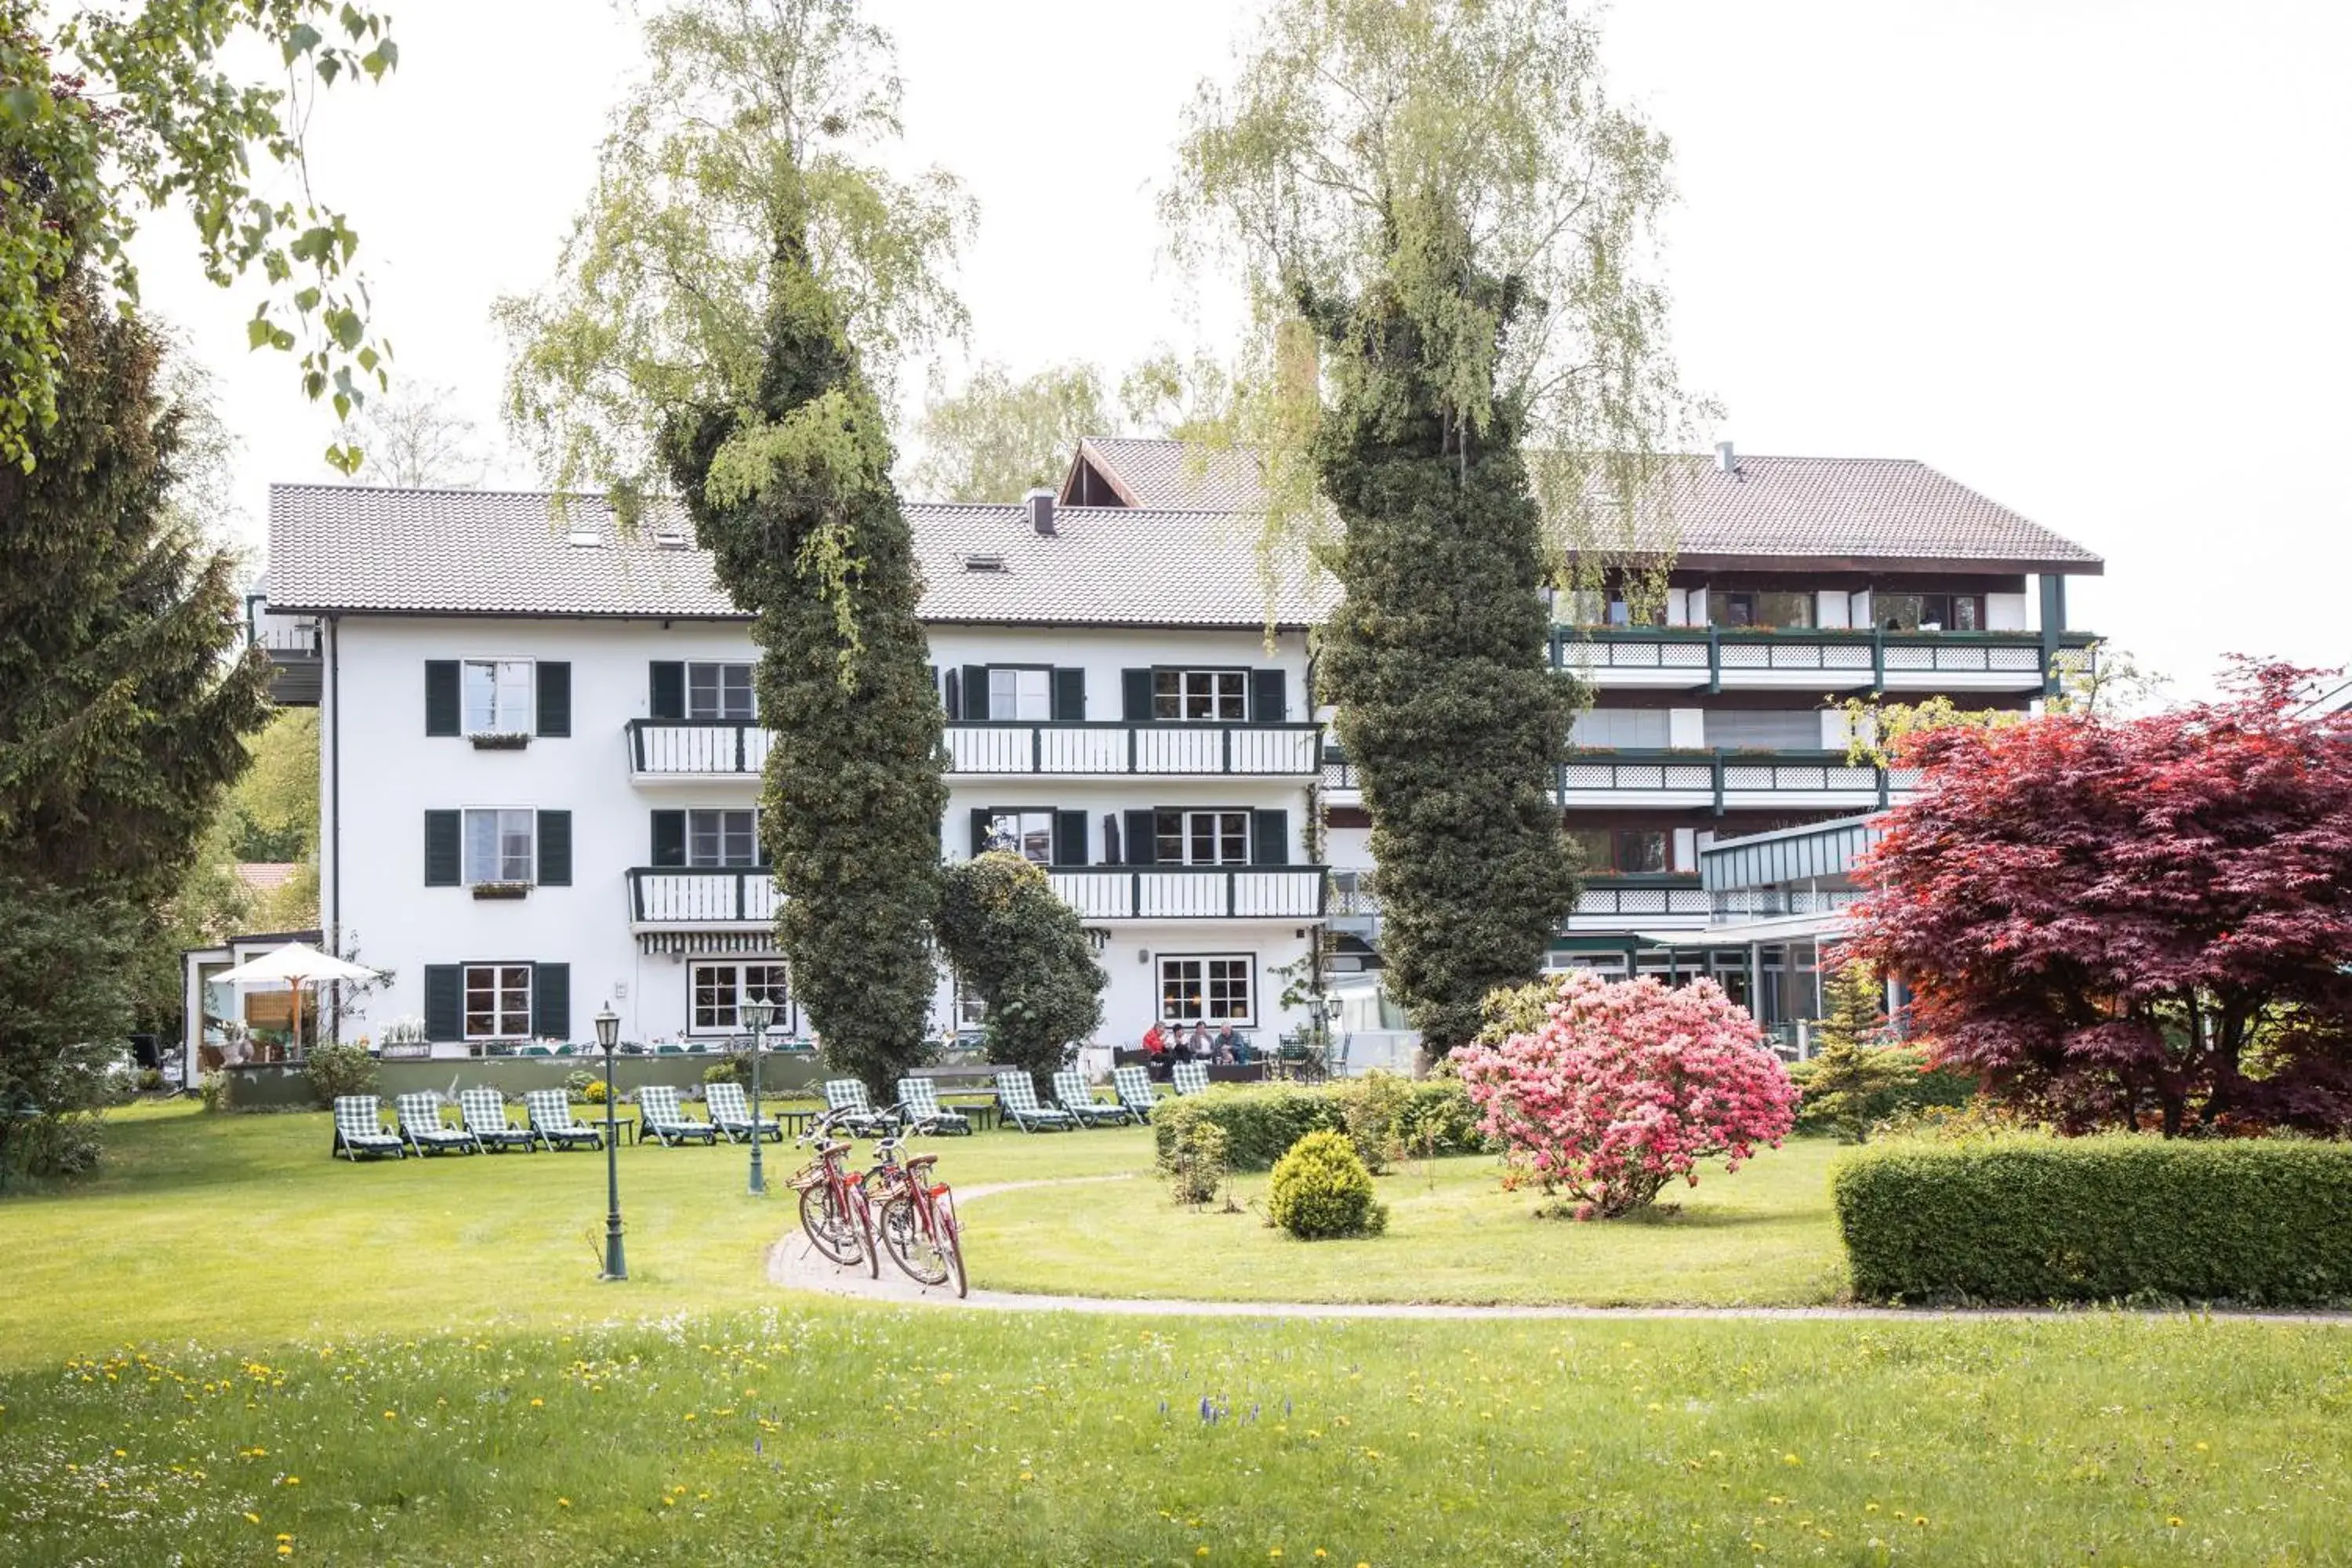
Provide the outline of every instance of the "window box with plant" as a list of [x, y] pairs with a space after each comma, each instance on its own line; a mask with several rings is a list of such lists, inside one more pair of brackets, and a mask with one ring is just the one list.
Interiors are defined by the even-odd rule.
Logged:
[[490, 751], [525, 749], [532, 737], [526, 731], [498, 731], [474, 733], [469, 738], [475, 750]]
[[430, 1046], [424, 1020], [420, 1017], [410, 1016], [392, 1019], [383, 1026], [378, 1037], [378, 1054], [384, 1058], [392, 1059], [430, 1056]]
[[519, 900], [526, 898], [531, 890], [532, 884], [527, 881], [499, 880], [479, 882], [473, 885], [471, 889], [473, 897], [478, 900]]

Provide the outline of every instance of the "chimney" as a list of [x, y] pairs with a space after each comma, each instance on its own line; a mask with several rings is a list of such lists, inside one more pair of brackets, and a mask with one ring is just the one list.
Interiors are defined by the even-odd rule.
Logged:
[[1056, 534], [1055, 517], [1055, 493], [1051, 489], [1040, 488], [1029, 490], [1024, 498], [1030, 521], [1037, 535], [1049, 537]]
[[1727, 474], [1738, 474], [1738, 465], [1733, 443], [1728, 440], [1718, 442], [1716, 447], [1717, 464], [1720, 472]]

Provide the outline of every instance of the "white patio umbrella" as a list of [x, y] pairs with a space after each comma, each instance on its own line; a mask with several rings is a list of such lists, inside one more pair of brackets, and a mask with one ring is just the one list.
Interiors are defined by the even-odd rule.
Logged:
[[292, 942], [213, 976], [215, 983], [254, 983], [282, 982], [297, 993], [293, 1008], [293, 1056], [299, 1058], [301, 1050], [299, 992], [303, 986], [320, 983], [372, 981], [379, 977], [377, 972], [322, 952], [301, 942]]

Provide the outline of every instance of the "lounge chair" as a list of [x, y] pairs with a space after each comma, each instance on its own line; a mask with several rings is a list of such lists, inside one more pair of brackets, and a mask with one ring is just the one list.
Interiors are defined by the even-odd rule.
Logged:
[[1052, 1080], [1055, 1100], [1085, 1126], [1129, 1124], [1134, 1118], [1123, 1104], [1104, 1104], [1096, 1100], [1081, 1071], [1075, 1068], [1065, 1068], [1053, 1074]]
[[331, 1155], [342, 1154], [357, 1163], [361, 1156], [389, 1154], [395, 1158], [405, 1158], [406, 1149], [402, 1137], [383, 1128], [378, 1097], [370, 1095], [336, 1096], [332, 1108], [334, 1130]]
[[707, 1108], [711, 1124], [732, 1142], [746, 1142], [756, 1136], [782, 1143], [783, 1136], [781, 1123], [775, 1119], [762, 1116], [754, 1123], [743, 1085], [731, 1082], [715, 1082], [706, 1086]]
[[1026, 1133], [1045, 1130], [1074, 1130], [1080, 1124], [1070, 1111], [1041, 1105], [1031, 1075], [1024, 1070], [1010, 1069], [995, 1073], [997, 1094], [1003, 1116]]
[[641, 1143], [649, 1134], [666, 1147], [698, 1140], [708, 1145], [715, 1145], [719, 1131], [712, 1122], [689, 1118], [681, 1107], [677, 1088], [655, 1085], [639, 1089], [637, 1100], [639, 1111], [637, 1141]]
[[490, 1152], [501, 1152], [506, 1148], [519, 1146], [528, 1151], [536, 1151], [538, 1136], [528, 1128], [514, 1127], [508, 1120], [503, 1098], [496, 1089], [479, 1087], [462, 1090], [458, 1098], [464, 1127], [478, 1147]]
[[553, 1150], [580, 1146], [594, 1149], [603, 1147], [603, 1133], [597, 1126], [573, 1120], [568, 1093], [561, 1088], [528, 1090], [525, 1097], [530, 1131], [536, 1139]]
[[1171, 1064], [1171, 1082], [1177, 1096], [1188, 1096], [1204, 1093], [1208, 1088], [1207, 1065], [1197, 1061], [1181, 1061]]
[[1157, 1107], [1157, 1097], [1145, 1068], [1138, 1064], [1114, 1068], [1113, 1083], [1120, 1104], [1140, 1123], [1149, 1123], [1152, 1110]]
[[447, 1127], [443, 1121], [438, 1096], [429, 1091], [404, 1093], [395, 1098], [396, 1116], [402, 1138], [420, 1157], [429, 1153], [456, 1152], [471, 1154], [478, 1152], [478, 1145], [470, 1132]]
[[656, 1046], [656, 1054], [663, 1056], [676, 1056], [685, 1054], [683, 1047], [674, 1044], [664, 1043]]
[[874, 1109], [864, 1081], [855, 1079], [837, 1079], [824, 1081], [824, 1093], [829, 1109], [846, 1113], [836, 1125], [852, 1137], [877, 1137], [894, 1135], [898, 1130], [897, 1120], [887, 1113]]
[[969, 1134], [973, 1131], [970, 1120], [961, 1113], [947, 1109], [939, 1101], [936, 1083], [927, 1078], [910, 1077], [898, 1080], [898, 1089], [900, 1099], [916, 1122], [928, 1126], [930, 1131], [944, 1134]]

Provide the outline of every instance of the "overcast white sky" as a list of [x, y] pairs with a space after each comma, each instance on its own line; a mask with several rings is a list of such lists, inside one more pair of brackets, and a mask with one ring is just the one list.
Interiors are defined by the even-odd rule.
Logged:
[[[2231, 649], [2332, 664], [2352, 658], [2344, 581], [2352, 571], [2352, 100], [2339, 76], [2352, 51], [2352, 6], [2338, 0], [1622, 0], [1607, 18], [1612, 86], [1675, 139], [1682, 200], [1666, 230], [1676, 344], [1687, 381], [1726, 405], [1719, 436], [1751, 452], [1917, 458], [2104, 553], [2107, 577], [2074, 584], [2073, 621], [2109, 635], [2193, 693]], [[910, 154], [960, 174], [982, 207], [960, 282], [974, 320], [972, 352], [1024, 370], [1083, 356], [1116, 371], [1161, 342], [1192, 346], [1203, 330], [1162, 252], [1150, 192], [1167, 174], [1179, 110], [1200, 78], [1225, 67], [1243, 0], [877, 0], [901, 48]], [[315, 177], [351, 213], [402, 375], [455, 387], [464, 411], [493, 428], [505, 350], [487, 319], [494, 297], [541, 284], [591, 175], [604, 114], [637, 63], [630, 16], [589, 0], [406, 0], [394, 10], [403, 64], [383, 88], [332, 92], [314, 119]], [[328, 416], [299, 398], [287, 358], [243, 351], [251, 293], [214, 291], [194, 275], [184, 228], [160, 219], [142, 247], [149, 301], [184, 327], [222, 379], [229, 421], [243, 438], [244, 534], [257, 542], [268, 481], [323, 479]]]

